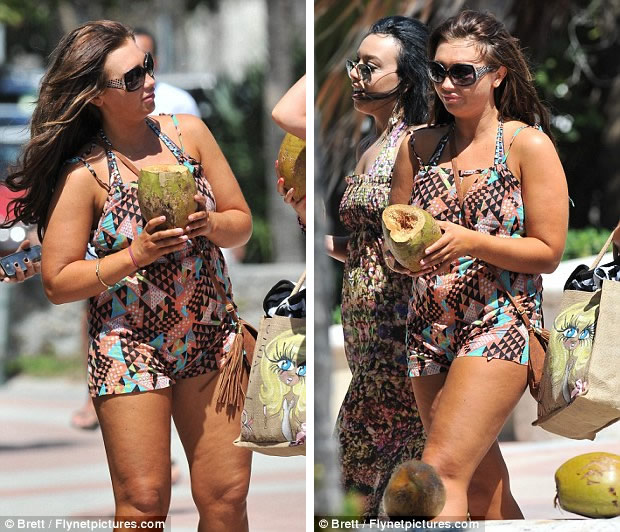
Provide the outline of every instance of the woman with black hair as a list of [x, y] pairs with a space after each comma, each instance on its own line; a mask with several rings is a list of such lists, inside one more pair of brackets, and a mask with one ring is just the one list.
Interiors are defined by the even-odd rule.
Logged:
[[374, 135], [363, 142], [362, 153], [354, 173], [346, 178], [348, 185], [340, 206], [340, 216], [350, 234], [346, 237], [326, 236], [326, 245], [329, 255], [345, 263], [342, 298], [342, 316], [346, 356], [353, 376], [337, 422], [344, 488], [364, 496], [364, 516], [380, 514], [381, 497], [394, 467], [409, 459], [420, 456], [424, 440], [422, 425], [406, 377], [405, 335], [408, 295], [411, 289], [411, 279], [386, 268], [382, 253], [381, 214], [387, 204], [391, 186], [391, 172], [400, 144], [410, 130], [426, 120], [428, 79], [425, 70], [427, 29], [420, 21], [395, 15], [377, 21], [360, 44], [355, 61], [347, 61], [347, 70], [352, 83], [354, 108], [374, 119]]
[[435, 90], [430, 117], [431, 127], [414, 132], [399, 152], [394, 170], [391, 203], [410, 203], [428, 210], [438, 221], [444, 235], [428, 248], [416, 274], [409, 306], [407, 349], [413, 390], [428, 437], [422, 460], [434, 466], [446, 487], [447, 501], [439, 518], [461, 520], [468, 516], [483, 519], [513, 519], [524, 518], [510, 491], [509, 476], [496, 437], [526, 388], [530, 338], [525, 314], [534, 327], [542, 326], [542, 273], [553, 273], [562, 256], [568, 225], [568, 199], [566, 179], [551, 136], [548, 110], [540, 102], [526, 61], [517, 41], [493, 15], [465, 10], [437, 27], [430, 36], [428, 74]]

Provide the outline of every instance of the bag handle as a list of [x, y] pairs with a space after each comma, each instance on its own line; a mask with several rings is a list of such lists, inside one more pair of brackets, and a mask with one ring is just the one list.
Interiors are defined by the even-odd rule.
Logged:
[[290, 295], [292, 296], [293, 295], [297, 294], [300, 290], [306, 278], [306, 270], [304, 270], [299, 279], [295, 285]]
[[[613, 238], [614, 233], [613, 230], [605, 243], [603, 247], [597, 256], [592, 264], [589, 269], [592, 270], [598, 266], [610, 245], [611, 245]], [[618, 254], [614, 247], [614, 260], [616, 260]]]

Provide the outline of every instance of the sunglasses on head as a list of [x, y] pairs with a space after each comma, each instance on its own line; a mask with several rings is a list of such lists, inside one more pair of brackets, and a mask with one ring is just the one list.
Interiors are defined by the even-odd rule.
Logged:
[[435, 83], [442, 83], [445, 79], [447, 75], [454, 85], [463, 86], [468, 86], [475, 83], [488, 72], [496, 70], [498, 67], [486, 66], [478, 68], [470, 64], [458, 63], [454, 64], [447, 69], [440, 63], [435, 61], [428, 62], [428, 74], [431, 80]]
[[147, 51], [144, 58], [144, 62], [142, 66], [137, 66], [125, 73], [121, 79], [114, 79], [110, 80], [106, 83], [106, 87], [123, 89], [128, 92], [132, 92], [141, 88], [144, 84], [146, 74], [154, 78], [154, 63], [152, 55]]

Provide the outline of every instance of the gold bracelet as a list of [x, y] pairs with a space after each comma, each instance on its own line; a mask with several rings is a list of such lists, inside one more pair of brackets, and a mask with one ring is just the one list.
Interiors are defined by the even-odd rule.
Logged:
[[113, 285], [108, 285], [102, 278], [100, 272], [100, 263], [102, 259], [98, 257], [96, 265], [96, 275], [100, 283], [107, 289], [109, 289], [113, 287]]

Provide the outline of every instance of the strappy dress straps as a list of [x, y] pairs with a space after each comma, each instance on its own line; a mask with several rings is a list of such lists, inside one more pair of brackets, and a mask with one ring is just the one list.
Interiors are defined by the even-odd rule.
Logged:
[[[96, 172], [91, 164], [85, 159], [83, 155], [78, 155], [80, 156], [75, 156], [67, 160], [65, 164], [74, 164], [80, 162], [86, 167], [95, 179], [97, 183], [109, 192], [111, 188], [109, 184], [104, 182], [97, 176]], [[85, 153], [90, 153], [90, 150], [97, 144], [92, 142], [91, 148]]]
[[420, 165], [420, 169], [425, 166], [436, 166], [442, 155], [444, 149], [448, 141], [450, 132], [452, 129], [451, 127], [441, 138], [438, 143], [427, 165], [423, 162], [421, 158], [415, 149], [415, 135], [416, 131], [412, 132], [410, 140], [409, 140], [411, 148]]
[[514, 133], [513, 134], [509, 145], [508, 150], [506, 150], [505, 154], [501, 160], [501, 162], [505, 162], [507, 159], [510, 152], [510, 150], [518, 134], [523, 130], [529, 128], [533, 128], [542, 131], [542, 127], [540, 125], [536, 124], [537, 125], [526, 125], [518, 127]]
[[428, 166], [437, 166], [442, 155], [444, 149], [447, 144], [449, 139], [450, 133], [454, 128], [453, 124], [440, 140], [433, 154], [429, 160]]
[[178, 119], [176, 115], [172, 113], [171, 117], [179, 138], [179, 142], [182, 153], [185, 153], [182, 136]]

